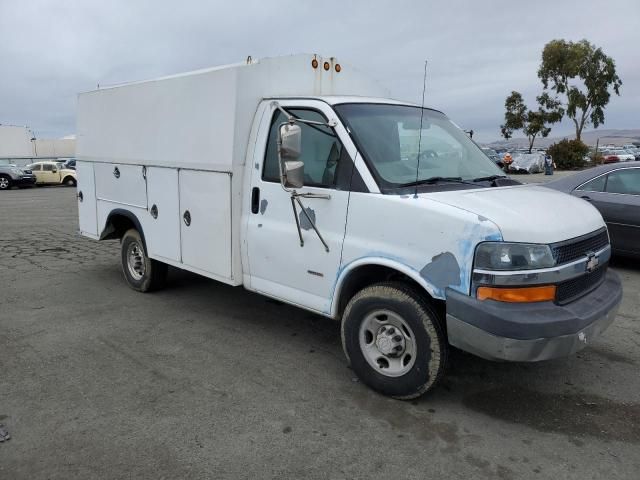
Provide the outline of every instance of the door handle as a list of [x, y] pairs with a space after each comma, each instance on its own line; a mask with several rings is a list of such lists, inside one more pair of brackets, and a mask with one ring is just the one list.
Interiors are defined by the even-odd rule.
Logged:
[[591, 201], [591, 198], [588, 196], [584, 195], [579, 198], [581, 198], [588, 201]]
[[120, 172], [118, 167], [115, 167], [113, 171], [113, 174], [116, 179], [120, 177]]
[[186, 210], [183, 215], [183, 220], [186, 226], [190, 226], [191, 222], [191, 216], [189, 210]]
[[251, 200], [251, 212], [256, 215], [259, 211], [260, 195], [260, 191], [258, 187], [253, 187], [252, 191]]

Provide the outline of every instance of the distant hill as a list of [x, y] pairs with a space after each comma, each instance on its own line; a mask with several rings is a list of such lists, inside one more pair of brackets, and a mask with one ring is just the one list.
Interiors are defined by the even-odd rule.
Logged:
[[[582, 141], [588, 145], [595, 146], [599, 138], [599, 145], [611, 144], [620, 146], [629, 143], [640, 142], [640, 129], [603, 129], [597, 130], [584, 131], [582, 135]], [[524, 148], [528, 147], [528, 140], [525, 138], [513, 138], [509, 140], [500, 140], [487, 144], [492, 147], [505, 148]], [[563, 139], [573, 139], [575, 135], [570, 135], [536, 139], [533, 147], [546, 147]]]

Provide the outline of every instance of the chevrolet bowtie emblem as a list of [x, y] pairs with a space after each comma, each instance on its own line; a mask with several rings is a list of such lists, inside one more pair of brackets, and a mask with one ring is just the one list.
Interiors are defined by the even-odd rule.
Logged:
[[589, 254], [588, 256], [588, 260], [586, 264], [586, 270], [587, 272], [591, 272], [597, 268], [599, 264], [599, 258], [594, 254]]

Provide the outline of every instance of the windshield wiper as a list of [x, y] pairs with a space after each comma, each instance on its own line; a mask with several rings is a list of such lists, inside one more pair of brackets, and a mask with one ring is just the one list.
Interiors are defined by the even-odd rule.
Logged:
[[456, 183], [467, 184], [476, 186], [474, 183], [464, 180], [460, 177], [449, 177], [436, 176], [422, 179], [412, 182], [407, 183], [400, 185], [403, 187], [408, 187], [422, 185], [430, 185], [438, 183], [445, 183], [447, 182], [452, 183]]
[[493, 175], [491, 176], [479, 177], [472, 180], [474, 182], [490, 181], [494, 181], [501, 178], [507, 178], [507, 176], [505, 175]]

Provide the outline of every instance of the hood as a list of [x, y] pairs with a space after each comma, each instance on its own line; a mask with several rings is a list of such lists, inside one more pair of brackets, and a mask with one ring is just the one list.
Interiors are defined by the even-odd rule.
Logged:
[[595, 231], [605, 225], [600, 213], [588, 202], [557, 191], [540, 186], [530, 185], [431, 193], [425, 193], [420, 196], [477, 214], [480, 221], [490, 220], [498, 226], [505, 241], [540, 243], [554, 243], [583, 235]]

